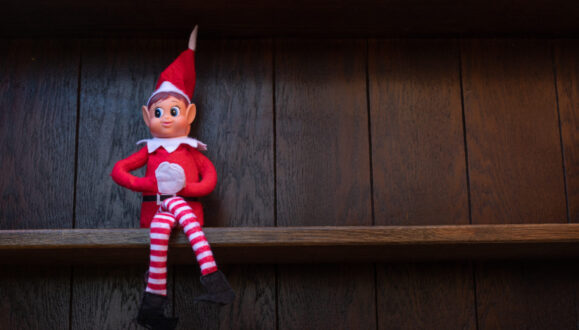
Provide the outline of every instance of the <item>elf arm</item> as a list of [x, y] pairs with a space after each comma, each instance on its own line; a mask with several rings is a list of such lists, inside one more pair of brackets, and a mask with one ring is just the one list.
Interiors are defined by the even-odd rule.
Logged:
[[116, 163], [112, 171], [111, 176], [116, 183], [131, 190], [141, 192], [153, 192], [157, 190], [157, 184], [155, 176], [147, 177], [137, 177], [131, 174], [130, 172], [143, 166], [147, 163], [148, 157], [148, 152], [147, 147], [144, 147], [130, 156]]
[[197, 151], [193, 151], [193, 155], [197, 165], [201, 179], [196, 181], [197, 178], [187, 178], [186, 186], [179, 192], [179, 195], [190, 197], [198, 197], [207, 195], [213, 191], [217, 183], [217, 173], [214, 166], [210, 160], [199, 152]]

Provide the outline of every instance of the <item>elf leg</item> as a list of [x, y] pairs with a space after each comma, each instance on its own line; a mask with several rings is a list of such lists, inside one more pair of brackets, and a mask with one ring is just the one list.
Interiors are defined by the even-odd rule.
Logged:
[[150, 263], [146, 291], [140, 306], [137, 320], [139, 324], [149, 329], [164, 329], [171, 330], [176, 328], [178, 318], [169, 318], [164, 315], [164, 309], [167, 302], [166, 292], [167, 272], [167, 256], [169, 239], [171, 231], [176, 222], [174, 217], [170, 213], [162, 212], [158, 212], [154, 217], [151, 223], [150, 232]]
[[175, 224], [175, 219], [172, 214], [165, 212], [158, 212], [153, 218], [150, 229], [150, 260], [146, 292], [166, 296], [167, 276], [167, 261], [168, 245], [171, 231]]
[[208, 294], [200, 296], [196, 300], [216, 303], [221, 304], [227, 304], [233, 302], [235, 295], [223, 273], [218, 270], [209, 244], [193, 211], [186, 201], [180, 197], [174, 197], [166, 200], [162, 205], [161, 208], [168, 211], [173, 214], [183, 229], [189, 240], [200, 266], [201, 274], [201, 282], [207, 290]]

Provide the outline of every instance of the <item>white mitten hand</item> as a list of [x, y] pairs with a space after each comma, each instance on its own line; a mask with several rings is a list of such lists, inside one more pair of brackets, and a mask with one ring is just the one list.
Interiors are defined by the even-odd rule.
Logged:
[[185, 185], [185, 174], [184, 170], [180, 165], [173, 163], [166, 162], [162, 162], [157, 168], [155, 172], [159, 192], [162, 194], [175, 194], [182, 189]]

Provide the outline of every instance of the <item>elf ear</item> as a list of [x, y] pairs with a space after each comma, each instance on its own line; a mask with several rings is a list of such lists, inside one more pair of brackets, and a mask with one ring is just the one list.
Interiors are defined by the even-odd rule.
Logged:
[[143, 106], [142, 109], [143, 118], [147, 127], [150, 127], [150, 121], [149, 114], [147, 106]]
[[187, 120], [188, 124], [191, 124], [194, 120], [196, 116], [196, 108], [195, 104], [191, 103], [187, 108]]

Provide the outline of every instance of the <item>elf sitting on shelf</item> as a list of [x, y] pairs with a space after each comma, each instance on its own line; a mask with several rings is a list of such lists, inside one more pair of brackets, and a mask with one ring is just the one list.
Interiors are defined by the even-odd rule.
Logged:
[[[190, 37], [189, 46], [161, 75], [155, 90], [142, 110], [143, 118], [154, 138], [137, 142], [146, 143], [144, 147], [129, 157], [116, 163], [111, 174], [114, 181], [121, 186], [143, 193], [140, 224], [144, 228], [150, 227], [150, 262], [147, 285], [137, 319], [138, 323], [151, 329], [175, 329], [178, 319], [166, 317], [163, 310], [166, 304], [167, 256], [169, 239], [172, 228], [178, 226], [184, 231], [190, 242], [201, 269], [201, 282], [208, 292], [195, 300], [223, 304], [232, 303], [235, 295], [223, 273], [218, 270], [211, 250], [202, 230], [203, 222], [203, 213], [202, 206], [196, 198], [211, 193], [217, 184], [217, 175], [212, 162], [199, 151], [206, 150], [206, 145], [199, 141], [188, 137], [191, 125], [196, 115], [196, 107], [190, 100], [193, 95], [195, 84], [194, 56], [197, 32], [196, 26]], [[147, 164], [145, 177], [134, 177], [130, 172]]]

